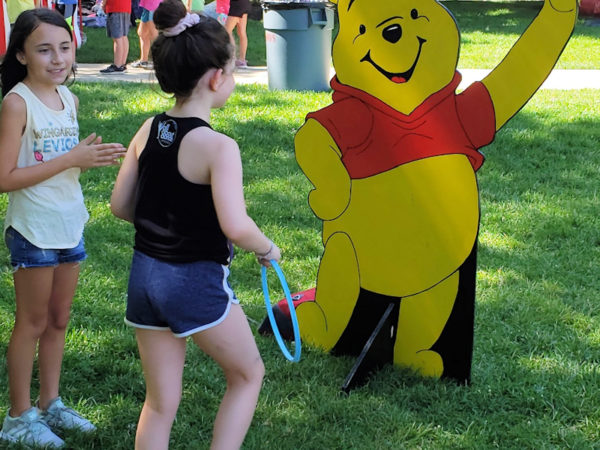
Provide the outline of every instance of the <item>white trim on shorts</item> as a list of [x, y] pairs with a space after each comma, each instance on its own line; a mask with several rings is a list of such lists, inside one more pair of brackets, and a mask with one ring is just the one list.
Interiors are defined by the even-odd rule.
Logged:
[[132, 327], [137, 328], [150, 330], [161, 331], [168, 331], [171, 329], [168, 327], [162, 327], [138, 324], [130, 321], [125, 317], [124, 320], [125, 324]]
[[[239, 300], [235, 297], [232, 289], [228, 286], [227, 279], [230, 272], [228, 267], [224, 265], [221, 265], [223, 269], [223, 278], [222, 283], [224, 292], [228, 295], [228, 301], [226, 309], [221, 317], [215, 321], [210, 323], [193, 329], [183, 333], [172, 333], [174, 337], [181, 338], [185, 338], [189, 336], [213, 327], [223, 322], [229, 313], [232, 304], [239, 304]], [[173, 331], [168, 327], [163, 327], [139, 324], [129, 321], [125, 316], [124, 323], [135, 328], [159, 331]]]

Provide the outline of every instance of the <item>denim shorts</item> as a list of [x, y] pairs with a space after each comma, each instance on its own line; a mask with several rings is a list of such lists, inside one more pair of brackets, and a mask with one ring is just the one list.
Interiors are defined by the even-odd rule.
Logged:
[[135, 250], [133, 257], [128, 289], [128, 294], [125, 323], [137, 328], [160, 330], [169, 330], [177, 337], [186, 337], [219, 324], [226, 318], [232, 304], [239, 303], [228, 282], [229, 268], [214, 261], [200, 261], [188, 263], [175, 263], [162, 261]]
[[153, 21], [153, 17], [154, 11], [150, 11], [147, 9], [142, 7], [141, 9], [142, 13], [141, 11], [140, 21], [144, 23], [148, 22]]
[[83, 236], [76, 247], [69, 249], [42, 249], [37, 247], [31, 243], [17, 231], [10, 226], [5, 233], [5, 242], [10, 254], [11, 264], [14, 270], [21, 268], [50, 267], [54, 267], [60, 264], [80, 262], [88, 258], [85, 250]]

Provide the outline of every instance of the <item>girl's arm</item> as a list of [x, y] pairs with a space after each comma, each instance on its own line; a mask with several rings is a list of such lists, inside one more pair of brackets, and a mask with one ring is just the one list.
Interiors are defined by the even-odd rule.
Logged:
[[258, 257], [260, 262], [265, 265], [269, 265], [268, 260], [275, 259], [277, 262], [280, 258], [280, 249], [265, 236], [254, 222], [247, 214], [243, 191], [242, 167], [239, 149], [235, 141], [221, 135], [210, 159], [210, 179], [214, 201], [219, 223], [224, 233], [233, 243], [242, 248], [254, 252]]
[[138, 176], [138, 158], [147, 141], [150, 130], [152, 119], [148, 119], [137, 132], [131, 142], [124, 160], [118, 174], [112, 194], [111, 199], [111, 211], [116, 217], [133, 223], [134, 215], [134, 209], [135, 193]]
[[125, 150], [121, 144], [114, 143], [102, 144], [101, 138], [92, 133], [68, 152], [49, 161], [28, 167], [18, 168], [17, 164], [22, 135], [26, 125], [26, 106], [24, 100], [17, 95], [9, 95], [3, 100], [0, 112], [0, 192], [9, 192], [38, 184], [67, 169], [75, 167], [85, 168], [100, 167], [118, 164], [118, 159], [123, 156]]

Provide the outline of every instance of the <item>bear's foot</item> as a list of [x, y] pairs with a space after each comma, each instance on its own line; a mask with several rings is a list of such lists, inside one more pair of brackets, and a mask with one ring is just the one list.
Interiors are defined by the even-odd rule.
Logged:
[[323, 311], [317, 302], [305, 302], [297, 306], [296, 312], [302, 340], [309, 344], [327, 351], [329, 351], [337, 341], [339, 335], [332, 336], [327, 327], [327, 321]]
[[424, 350], [411, 354], [407, 354], [401, 355], [395, 354], [394, 359], [394, 364], [411, 368], [424, 376], [438, 378], [442, 375], [444, 368], [443, 360], [440, 354], [431, 350]]

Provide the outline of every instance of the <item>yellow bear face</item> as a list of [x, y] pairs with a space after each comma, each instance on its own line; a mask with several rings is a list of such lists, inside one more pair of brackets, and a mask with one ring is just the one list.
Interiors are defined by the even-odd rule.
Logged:
[[459, 48], [459, 33], [455, 20], [449, 11], [435, 0], [337, 0], [340, 29], [333, 46], [333, 61], [339, 81], [368, 93], [404, 114], [409, 114], [429, 96], [446, 86], [453, 78], [457, 64]]

